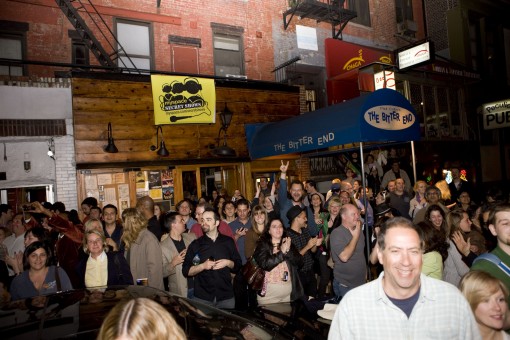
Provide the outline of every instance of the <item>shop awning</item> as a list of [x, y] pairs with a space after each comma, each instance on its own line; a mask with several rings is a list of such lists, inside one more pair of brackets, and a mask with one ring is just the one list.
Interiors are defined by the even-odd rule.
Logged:
[[252, 159], [293, 153], [306, 152], [349, 143], [360, 142], [397, 142], [418, 140], [420, 136], [420, 126], [415, 112], [409, 101], [395, 90], [382, 89], [345, 102], [307, 113], [275, 123], [259, 124], [250, 124], [245, 126], [249, 152]]

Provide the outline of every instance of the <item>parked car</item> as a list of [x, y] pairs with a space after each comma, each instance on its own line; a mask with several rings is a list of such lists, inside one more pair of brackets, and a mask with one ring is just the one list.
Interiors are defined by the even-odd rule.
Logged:
[[95, 339], [102, 322], [107, 314], [120, 300], [141, 297], [150, 298], [164, 306], [173, 316], [186, 333], [188, 339], [326, 339], [329, 324], [311, 320], [304, 314], [300, 315], [303, 306], [279, 304], [273, 307], [262, 307], [250, 312], [224, 311], [198, 302], [149, 287], [143, 286], [118, 286], [92, 291], [84, 289], [68, 291], [11, 302], [2, 306], [0, 310], [0, 333], [3, 339], [58, 339], [63, 338], [86, 339]]

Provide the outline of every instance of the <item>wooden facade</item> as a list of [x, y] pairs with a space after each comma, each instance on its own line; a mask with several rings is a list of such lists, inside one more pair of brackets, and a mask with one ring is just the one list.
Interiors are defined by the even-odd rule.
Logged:
[[[154, 118], [151, 83], [149, 76], [138, 76], [106, 75], [102, 77], [95, 76], [73, 76], [72, 85], [74, 130], [76, 162], [78, 171], [78, 201], [94, 192], [90, 185], [106, 174], [111, 174], [113, 178], [124, 179], [123, 183], [113, 182], [98, 186], [100, 201], [112, 203], [100, 189], [114, 189], [119, 207], [126, 204], [119, 201], [119, 189], [115, 184], [129, 184], [129, 206], [136, 204], [137, 188], [135, 177], [137, 171], [159, 171], [170, 170], [173, 177], [173, 193], [170, 207], [185, 196], [187, 190], [183, 175], [195, 177], [198, 196], [202, 192], [205, 184], [204, 172], [221, 174], [220, 187], [226, 188], [231, 195], [234, 189], [239, 189], [249, 198], [253, 197], [254, 180], [252, 173], [267, 173], [279, 171], [280, 160], [250, 162], [246, 143], [245, 124], [278, 121], [298, 115], [300, 111], [300, 88], [265, 82], [216, 80], [216, 103], [217, 113], [221, 111], [226, 103], [234, 114], [228, 132], [227, 144], [237, 151], [237, 159], [219, 159], [211, 153], [218, 144], [218, 134], [222, 120], [217, 116], [215, 124], [162, 125], [165, 144], [170, 153], [169, 157], [161, 157], [149, 147], [156, 144], [156, 128]], [[108, 123], [112, 125], [113, 137], [119, 153], [106, 153], [103, 149], [107, 143]], [[93, 181], [87, 180], [87, 176], [96, 176]]]

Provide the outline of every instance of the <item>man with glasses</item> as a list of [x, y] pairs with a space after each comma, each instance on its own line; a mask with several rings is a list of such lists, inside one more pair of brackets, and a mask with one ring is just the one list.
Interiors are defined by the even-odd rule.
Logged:
[[441, 191], [437, 187], [433, 186], [429, 186], [425, 191], [425, 195], [426, 203], [424, 207], [417, 212], [412, 222], [415, 224], [425, 221], [425, 217], [427, 209], [427, 207], [431, 205], [436, 204], [444, 211], [445, 215], [449, 212], [447, 208], [440, 202], [441, 195]]

